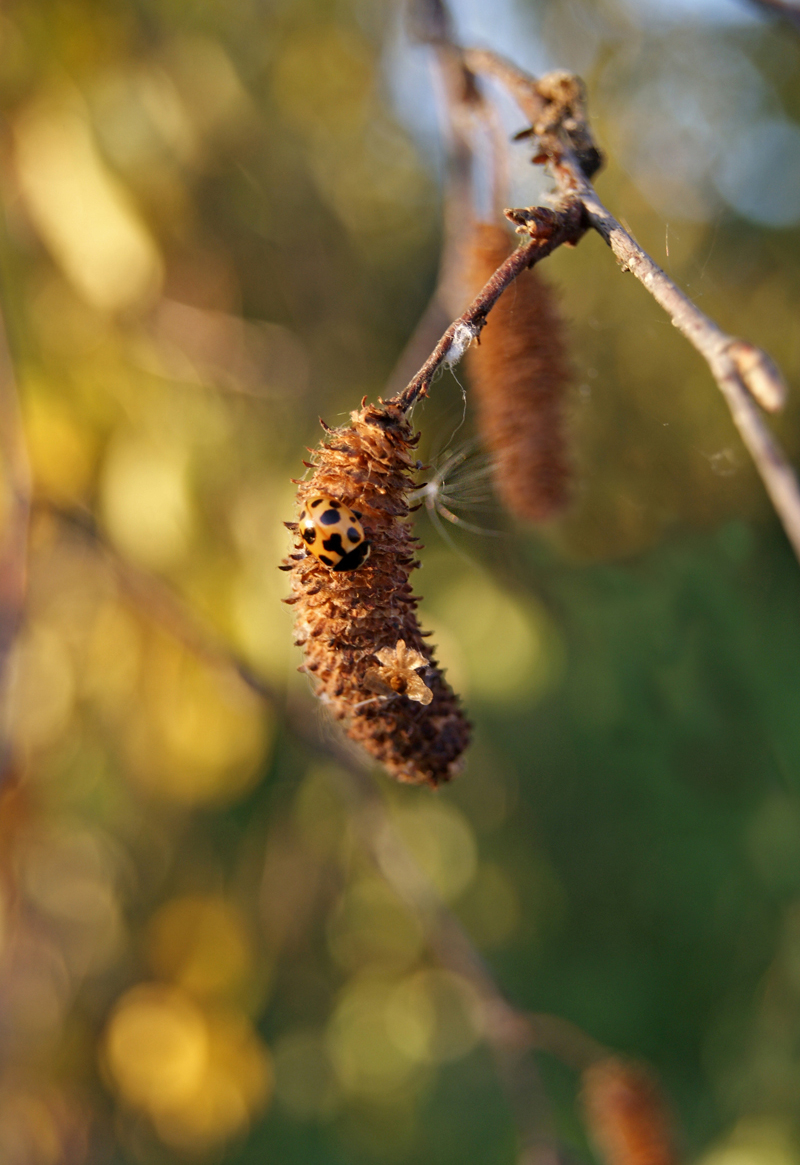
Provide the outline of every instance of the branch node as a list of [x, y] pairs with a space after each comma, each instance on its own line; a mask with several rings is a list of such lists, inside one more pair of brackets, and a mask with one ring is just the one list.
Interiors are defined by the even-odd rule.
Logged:
[[781, 411], [785, 405], [788, 394], [788, 388], [780, 371], [774, 362], [763, 350], [744, 340], [734, 339], [727, 347], [727, 353], [732, 360], [745, 386], [758, 404], [765, 410], [772, 413]]

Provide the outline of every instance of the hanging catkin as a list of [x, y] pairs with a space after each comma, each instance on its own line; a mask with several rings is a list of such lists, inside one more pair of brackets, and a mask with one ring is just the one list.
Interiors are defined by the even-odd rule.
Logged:
[[[297, 485], [300, 509], [318, 497], [334, 499], [358, 513], [370, 546], [369, 558], [357, 569], [335, 572], [306, 550], [301, 539], [282, 567], [291, 572], [292, 596], [286, 601], [294, 605], [296, 641], [306, 652], [302, 669], [311, 677], [317, 695], [345, 725], [347, 735], [384, 765], [398, 781], [436, 786], [456, 774], [471, 733], [457, 698], [445, 680], [419, 626], [409, 576], [418, 563], [415, 558], [416, 542], [409, 519], [408, 492], [413, 487], [414, 451], [417, 441], [404, 412], [393, 403], [363, 404], [351, 417], [351, 426], [332, 430], [313, 454], [313, 475]], [[296, 533], [298, 523], [286, 523]]]
[[[512, 513], [525, 520], [536, 522], [552, 517], [568, 500], [570, 473], [565, 444], [563, 406], [569, 375], [562, 324], [551, 289], [534, 267], [522, 273], [495, 305], [480, 336], [480, 345], [473, 345], [468, 354], [468, 370], [477, 407], [477, 428], [483, 442], [495, 459], [494, 480], [498, 495]], [[476, 222], [467, 261], [469, 292], [476, 293], [512, 251], [512, 238], [502, 226]]]
[[671, 1125], [660, 1090], [648, 1071], [639, 1064], [614, 1057], [608, 1057], [598, 1061], [583, 1073], [582, 1103], [588, 1129], [606, 1165], [674, 1165], [675, 1158], [672, 1142]]

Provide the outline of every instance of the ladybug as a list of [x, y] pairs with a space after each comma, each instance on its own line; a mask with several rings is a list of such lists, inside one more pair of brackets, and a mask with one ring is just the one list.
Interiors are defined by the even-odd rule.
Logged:
[[351, 571], [361, 566], [370, 555], [370, 543], [366, 538], [360, 520], [361, 514], [352, 510], [339, 501], [323, 495], [317, 495], [309, 499], [304, 505], [299, 517], [299, 533], [308, 550], [326, 566], [336, 572]]

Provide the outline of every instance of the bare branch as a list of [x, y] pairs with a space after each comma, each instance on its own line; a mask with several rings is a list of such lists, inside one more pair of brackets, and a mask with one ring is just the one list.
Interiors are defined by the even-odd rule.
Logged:
[[[670, 316], [673, 323], [705, 359], [727, 403], [733, 419], [763, 481], [796, 555], [800, 560], [800, 489], [794, 472], [783, 450], [765, 423], [751, 393], [752, 378], [743, 374], [740, 341], [724, 332], [681, 291], [609, 213], [590, 188], [579, 195], [591, 222], [613, 250], [624, 269], [632, 272]], [[781, 378], [767, 376], [776, 398], [782, 401], [786, 392]]]
[[425, 397], [435, 372], [443, 364], [455, 364], [461, 358], [471, 339], [478, 339], [488, 314], [503, 292], [521, 272], [534, 265], [564, 243], [576, 243], [584, 232], [582, 207], [574, 200], [565, 200], [562, 209], [537, 208], [533, 211], [530, 230], [531, 241], [520, 246], [501, 265], [461, 316], [448, 327], [424, 365], [403, 391], [391, 399], [407, 412], [418, 399]]
[[[466, 52], [465, 58], [472, 69], [487, 71], [506, 83], [525, 114], [535, 117], [534, 127], [541, 152], [535, 161], [546, 161], [554, 175], [560, 197], [576, 199], [586, 214], [586, 225], [593, 227], [611, 248], [624, 271], [631, 271], [669, 315], [673, 323], [704, 358], [727, 403], [733, 419], [761, 477], [794, 550], [800, 561], [800, 487], [785, 453], [765, 423], [755, 401], [771, 411], [781, 407], [786, 397], [786, 385], [772, 360], [758, 348], [726, 333], [688, 298], [602, 204], [587, 176], [586, 156], [576, 152], [576, 142], [592, 141], [587, 129], [579, 123], [584, 115], [579, 105], [583, 86], [573, 77], [575, 98], [569, 97], [570, 77], [562, 73], [536, 80], [490, 52]], [[533, 232], [538, 232], [540, 207], [507, 212], [510, 218], [527, 234], [529, 215]]]
[[574, 152], [584, 175], [589, 179], [600, 169], [604, 161], [603, 156], [594, 139], [587, 118], [585, 88], [580, 78], [564, 71], [554, 71], [537, 80], [510, 61], [488, 50], [465, 50], [463, 56], [466, 66], [476, 73], [491, 74], [505, 86], [530, 122], [530, 128], [517, 137], [532, 136], [541, 139], [552, 137], [565, 142], [566, 146]]
[[499, 217], [507, 199], [508, 175], [508, 151], [506, 138], [494, 104], [486, 100], [472, 72], [465, 64], [463, 51], [454, 41], [450, 14], [441, 0], [411, 0], [406, 11], [409, 34], [415, 40], [433, 49], [441, 93], [443, 133], [448, 143], [444, 199], [444, 235], [439, 260], [437, 284], [427, 308], [400, 356], [385, 386], [385, 391], [390, 398], [399, 393], [431, 351], [455, 314], [464, 307], [464, 226], [480, 216], [475, 202], [475, 173], [478, 162], [477, 140], [481, 135], [488, 141], [490, 154], [490, 179], [492, 215]]

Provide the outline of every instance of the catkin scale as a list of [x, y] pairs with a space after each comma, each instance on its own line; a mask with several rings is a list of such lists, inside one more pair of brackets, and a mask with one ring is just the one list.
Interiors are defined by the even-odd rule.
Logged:
[[[311, 677], [316, 694], [345, 726], [348, 736], [384, 765], [391, 775], [403, 782], [436, 786], [449, 780], [457, 772], [471, 733], [458, 699], [448, 685], [421, 630], [409, 577], [418, 564], [415, 556], [417, 545], [409, 519], [408, 492], [413, 486], [415, 436], [404, 412], [390, 402], [364, 405], [351, 415], [351, 426], [332, 430], [313, 454], [311, 477], [297, 483], [300, 507], [315, 494], [333, 497], [359, 512], [364, 531], [371, 544], [370, 558], [357, 570], [335, 573], [306, 552], [298, 538], [295, 552], [283, 562], [290, 574], [292, 594], [287, 601], [294, 606], [296, 641], [305, 651], [304, 671]], [[418, 652], [428, 664], [420, 675], [433, 696], [427, 705], [403, 695], [378, 694], [370, 676], [376, 673], [376, 651], [396, 649], [400, 639], [411, 652]]]
[[[561, 319], [551, 289], [534, 267], [523, 272], [499, 299], [488, 318], [478, 343], [468, 351], [468, 371], [477, 407], [477, 428], [482, 441], [495, 458], [494, 482], [500, 498], [515, 516], [535, 523], [553, 517], [569, 500], [570, 471], [565, 444], [564, 398], [570, 377]], [[466, 277], [471, 292], [476, 293], [512, 251], [512, 239], [503, 227], [488, 223], [476, 223], [467, 256]]]
[[593, 1140], [607, 1165], [674, 1165], [675, 1160], [669, 1116], [658, 1086], [649, 1073], [639, 1064], [610, 1056], [598, 1061], [583, 1073], [582, 1103], [587, 1124]]

